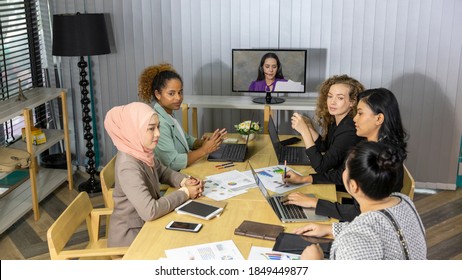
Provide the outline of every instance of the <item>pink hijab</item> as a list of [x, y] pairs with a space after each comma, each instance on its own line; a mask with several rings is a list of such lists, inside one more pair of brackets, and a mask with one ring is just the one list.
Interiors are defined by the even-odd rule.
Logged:
[[148, 124], [152, 116], [156, 114], [152, 107], [145, 103], [139, 102], [134, 102], [129, 104], [121, 106], [117, 106], [108, 111], [105, 118], [104, 123], [105, 128], [117, 149], [130, 155], [152, 167], [154, 166], [154, 157], [153, 150], [145, 148], [143, 144], [144, 138], [147, 130]]

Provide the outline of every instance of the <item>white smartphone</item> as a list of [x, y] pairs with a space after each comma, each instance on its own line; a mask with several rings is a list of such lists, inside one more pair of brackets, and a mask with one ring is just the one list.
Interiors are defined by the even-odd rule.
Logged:
[[171, 222], [167, 224], [166, 229], [172, 230], [176, 230], [192, 232], [197, 232], [202, 228], [202, 224], [198, 223], [192, 223], [175, 221], [171, 221]]

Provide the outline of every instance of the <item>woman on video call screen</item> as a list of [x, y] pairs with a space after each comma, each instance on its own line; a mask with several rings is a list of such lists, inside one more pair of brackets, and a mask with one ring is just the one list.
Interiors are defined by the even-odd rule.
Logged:
[[298, 50], [244, 49], [234, 49], [233, 54], [232, 67], [233, 81], [232, 86], [234, 92], [305, 92], [306, 72], [306, 50]]

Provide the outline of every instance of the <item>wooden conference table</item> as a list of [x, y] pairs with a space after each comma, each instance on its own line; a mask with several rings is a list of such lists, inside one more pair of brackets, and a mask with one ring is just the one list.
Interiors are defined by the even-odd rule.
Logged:
[[[164, 250], [227, 240], [233, 240], [246, 259], [252, 246], [258, 246], [272, 248], [275, 242], [266, 240], [234, 235], [234, 231], [244, 220], [248, 220], [285, 226], [285, 232], [292, 232], [293, 228], [301, 227], [305, 223], [282, 223], [278, 218], [257, 188], [250, 188], [247, 193], [230, 198], [226, 200], [227, 204], [221, 215], [210, 220], [204, 220], [187, 215], [183, 215], [172, 212], [154, 221], [146, 222], [125, 255], [123, 259], [157, 259], [165, 257]], [[278, 162], [268, 135], [261, 134], [248, 144], [249, 148], [247, 158], [255, 169], [276, 165]], [[217, 162], [209, 162], [204, 158], [180, 172], [202, 179], [208, 176], [233, 170], [244, 171], [249, 170], [247, 162], [237, 163], [232, 168], [220, 169], [216, 168]], [[331, 201], [336, 201], [336, 194], [335, 185], [325, 184], [327, 185], [318, 184], [305, 186], [296, 190], [305, 193], [313, 193], [319, 198]], [[197, 233], [166, 230], [165, 226], [172, 220], [185, 222], [202, 223], [204, 227]], [[310, 166], [289, 166], [295, 170], [305, 175], [313, 171]], [[210, 200], [212, 199], [204, 197], [198, 200]], [[286, 138], [290, 136], [281, 136], [281, 140]], [[237, 137], [235, 134], [228, 137]], [[329, 220], [329, 224], [335, 220]]]

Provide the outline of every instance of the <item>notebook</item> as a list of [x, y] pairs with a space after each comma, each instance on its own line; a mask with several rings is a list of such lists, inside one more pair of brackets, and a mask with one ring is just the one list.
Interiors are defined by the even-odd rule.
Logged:
[[259, 189], [272, 208], [275, 213], [278, 217], [283, 223], [292, 222], [322, 221], [328, 220], [328, 217], [316, 215], [314, 209], [305, 208], [295, 205], [285, 205], [280, 201], [285, 195], [278, 194], [270, 196], [266, 188], [249, 162], [249, 165], [253, 176]]
[[241, 162], [245, 161], [245, 158], [247, 153], [248, 147], [247, 145], [250, 137], [247, 137], [245, 144], [234, 144], [222, 143], [219, 149], [212, 153], [207, 157], [208, 161], [229, 162]]
[[269, 135], [277, 157], [279, 164], [284, 164], [285, 160], [290, 165], [310, 165], [310, 161], [308, 157], [305, 152], [306, 147], [300, 147], [286, 146], [282, 145], [277, 132], [276, 127], [273, 120], [270, 115], [269, 120], [268, 129]]
[[280, 233], [284, 231], [284, 226], [262, 223], [248, 220], [244, 220], [239, 226], [239, 227], [235, 229], [234, 234], [267, 240], [275, 240]]

